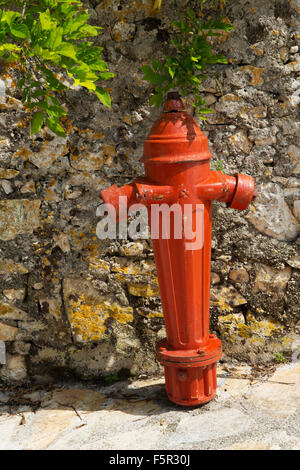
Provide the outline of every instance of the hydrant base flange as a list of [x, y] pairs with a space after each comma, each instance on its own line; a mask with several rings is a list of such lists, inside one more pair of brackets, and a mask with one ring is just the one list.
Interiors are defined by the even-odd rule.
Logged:
[[201, 348], [190, 350], [174, 350], [169, 347], [166, 339], [159, 342], [156, 349], [158, 361], [164, 365], [166, 381], [166, 389], [169, 399], [175, 403], [184, 406], [197, 406], [208, 402], [214, 398], [217, 386], [216, 373], [216, 362], [222, 357], [222, 348], [221, 341], [214, 335], [209, 335], [209, 340], [207, 344]]
[[185, 350], [183, 349], [175, 350], [169, 347], [166, 339], [164, 339], [158, 343], [156, 347], [157, 359], [160, 362], [164, 365], [178, 365], [184, 367], [193, 367], [206, 366], [218, 361], [222, 355], [222, 345], [220, 340], [215, 335], [211, 334], [207, 344], [196, 349], [189, 349]]

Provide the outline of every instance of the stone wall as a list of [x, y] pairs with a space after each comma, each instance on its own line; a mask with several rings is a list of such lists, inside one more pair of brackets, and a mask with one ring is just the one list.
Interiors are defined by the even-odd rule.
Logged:
[[[171, 0], [163, 0], [163, 10], [155, 14], [151, 9], [152, 0], [90, 0], [89, 5], [93, 23], [103, 25], [103, 33], [99, 40], [111, 69], [118, 76], [106, 85], [111, 89], [113, 100], [111, 112], [104, 108], [95, 97], [77, 89], [68, 91], [68, 104], [72, 120], [68, 121], [68, 138], [58, 138], [45, 129], [31, 141], [26, 130], [26, 114], [15, 86], [16, 70], [2, 67], [0, 91], [0, 340], [6, 343], [7, 363], [0, 367], [0, 378], [5, 381], [47, 381], [57, 377], [95, 379], [118, 372], [118, 376], [152, 374], [160, 371], [154, 356], [155, 341], [165, 335], [156, 273], [150, 241], [99, 241], [96, 236], [96, 209], [100, 202], [99, 191], [114, 183], [121, 185], [142, 174], [142, 143], [159, 112], [147, 105], [152, 89], [143, 81], [140, 66], [153, 56], [159, 57], [170, 49], [168, 27], [177, 14]], [[276, 350], [288, 354], [300, 328], [299, 303], [300, 137], [300, 0], [227, 0], [222, 14], [234, 23], [234, 32], [219, 37], [215, 48], [229, 57], [229, 64], [213, 67], [201, 86], [213, 113], [202, 127], [209, 139], [211, 151], [216, 159], [222, 159], [226, 173], [244, 172], [255, 178], [260, 195], [247, 211], [240, 213], [215, 202], [212, 265], [212, 328], [223, 340], [226, 357], [251, 361], [272, 361]]]

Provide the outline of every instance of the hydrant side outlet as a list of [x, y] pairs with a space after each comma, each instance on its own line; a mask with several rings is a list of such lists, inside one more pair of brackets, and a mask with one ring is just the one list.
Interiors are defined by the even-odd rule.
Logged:
[[[170, 400], [184, 406], [193, 406], [209, 402], [215, 395], [217, 386], [216, 363], [222, 356], [221, 340], [209, 332], [212, 205], [213, 200], [225, 201], [229, 207], [242, 210], [246, 209], [252, 200], [254, 192], [254, 180], [249, 176], [239, 174], [232, 176], [226, 175], [219, 171], [211, 171], [209, 161], [212, 156], [208, 147], [208, 141], [193, 118], [185, 112], [183, 102], [173, 94], [165, 103], [162, 115], [154, 124], [144, 144], [144, 154], [142, 158], [145, 168], [145, 177], [140, 178], [121, 188], [114, 186], [101, 192], [104, 202], [112, 203], [117, 210], [117, 197], [126, 195], [129, 205], [139, 201], [148, 207], [149, 218], [155, 204], [165, 204], [170, 207], [177, 202], [182, 208], [182, 226], [185, 222], [184, 209], [186, 204], [191, 207], [191, 223], [202, 236], [202, 242], [194, 247], [187, 249], [189, 241], [185, 235], [180, 238], [176, 237], [174, 226], [170, 229], [170, 235], [167, 239], [161, 236], [152, 240], [158, 276], [167, 335], [166, 339], [157, 344], [156, 352], [158, 361], [164, 366], [166, 381], [166, 389]], [[198, 219], [197, 210], [202, 206], [202, 218]]]

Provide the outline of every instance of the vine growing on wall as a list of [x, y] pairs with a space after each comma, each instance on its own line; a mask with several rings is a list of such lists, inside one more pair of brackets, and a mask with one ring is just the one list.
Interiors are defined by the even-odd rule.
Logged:
[[[182, 9], [180, 20], [172, 23], [171, 32], [172, 55], [167, 54], [163, 60], [153, 58], [150, 64], [144, 65], [141, 69], [144, 74], [143, 79], [149, 82], [154, 88], [154, 93], [150, 99], [150, 104], [159, 107], [170, 90], [178, 91], [182, 97], [192, 93], [193, 98], [193, 105], [201, 119], [205, 119], [204, 114], [212, 112], [205, 106], [205, 102], [199, 90], [199, 86], [202, 79], [206, 78], [205, 72], [209, 65], [220, 63], [227, 64], [227, 59], [222, 55], [213, 53], [212, 48], [211, 39], [223, 33], [232, 30], [233, 26], [227, 21], [222, 20], [221, 18], [214, 19], [202, 19], [201, 10], [187, 7]], [[155, 0], [154, 8], [160, 8], [162, 4], [162, 0]], [[198, 4], [207, 2], [205, 0], [198, 0]]]
[[[56, 134], [62, 136], [66, 135], [63, 123], [63, 119], [68, 113], [64, 92], [72, 86], [78, 85], [95, 94], [105, 106], [110, 107], [111, 102], [109, 93], [103, 88], [103, 82], [113, 77], [102, 57], [103, 48], [94, 45], [92, 38], [100, 35], [101, 27], [89, 25], [90, 16], [80, 0], [0, 0], [0, 62], [14, 65], [19, 70], [21, 78], [17, 83], [17, 87], [21, 94], [22, 100], [30, 118], [32, 135], [36, 134], [45, 124]], [[149, 81], [154, 88], [154, 93], [150, 101], [150, 105], [160, 105], [168, 91], [177, 90], [184, 96], [190, 93], [194, 96], [194, 107], [202, 115], [211, 111], [207, 108], [199, 90], [199, 84], [204, 77], [206, 68], [211, 64], [228, 62], [222, 55], [213, 54], [210, 39], [224, 31], [232, 30], [232, 25], [225, 21], [208, 19], [203, 21], [200, 11], [184, 6], [179, 21], [173, 22], [171, 29], [172, 53], [161, 60], [153, 58], [151, 64], [143, 66], [144, 79]], [[222, 5], [224, 0], [195, 0], [199, 5], [209, 1]], [[161, 8], [164, 0], [153, 0], [153, 6], [156, 10]]]
[[[101, 87], [99, 83], [114, 76], [108, 69], [106, 62], [101, 58], [102, 48], [94, 45], [90, 38], [94, 37], [99, 35], [101, 28], [87, 24], [90, 16], [83, 6], [82, 2], [77, 0], [17, 0], [0, 2], [0, 60], [9, 63], [15, 63], [23, 74], [17, 85], [22, 94], [22, 100], [31, 117], [31, 134], [37, 133], [45, 123], [56, 135], [65, 136], [65, 131], [62, 125], [61, 118], [67, 114], [66, 106], [61, 94], [71, 86], [79, 85], [96, 95], [105, 106], [110, 107], [110, 94]], [[64, 76], [68, 77], [70, 84], [65, 81]]]
[[[227, 0], [200, 0], [198, 1], [204, 4], [208, 1], [213, 5], [219, 4], [219, 6], [221, 9], [224, 5], [226, 1]], [[159, 10], [161, 8], [163, 0], [152, 0], [154, 1], [153, 8], [154, 10], [158, 9]], [[187, 4], [189, 0], [185, 0], [187, 1], [185, 3]]]

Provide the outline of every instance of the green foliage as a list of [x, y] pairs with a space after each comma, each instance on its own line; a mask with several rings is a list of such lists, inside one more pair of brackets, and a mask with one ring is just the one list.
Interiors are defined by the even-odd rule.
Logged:
[[[163, 60], [152, 59], [151, 65], [145, 65], [141, 69], [144, 74], [143, 79], [148, 81], [154, 88], [154, 94], [150, 100], [150, 104], [159, 107], [163, 101], [168, 91], [173, 90], [177, 90], [183, 97], [191, 93], [194, 98], [193, 105], [201, 118], [204, 119], [203, 115], [212, 111], [205, 106], [205, 102], [199, 90], [199, 85], [202, 79], [206, 78], [205, 71], [209, 65], [220, 63], [226, 64], [227, 60], [224, 56], [213, 53], [210, 39], [219, 35], [232, 29], [232, 25], [229, 23], [220, 19], [212, 20], [211, 18], [204, 20], [191, 8], [187, 8], [182, 14], [181, 18], [177, 21], [172, 23], [171, 37], [174, 53], [166, 56]], [[197, 0], [202, 3], [204, 0]]]
[[68, 89], [68, 84], [63, 78], [64, 74], [68, 78], [71, 85], [79, 85], [94, 93], [105, 106], [110, 107], [110, 94], [97, 83], [115, 76], [108, 71], [108, 66], [101, 58], [102, 48], [96, 46], [89, 39], [98, 35], [101, 28], [88, 24], [89, 15], [79, 0], [35, 0], [27, 2], [23, 0], [0, 2], [0, 60], [9, 63], [17, 63], [22, 77], [17, 84], [22, 94], [22, 99], [32, 118], [31, 123], [31, 134], [37, 133], [45, 123], [56, 135], [65, 136], [65, 132], [60, 119], [68, 114], [60, 97], [63, 92]]
[[154, 9], [159, 9], [161, 8], [162, 0], [154, 0], [154, 1], [153, 9], [156, 10]]
[[217, 171], [221, 171], [224, 172], [225, 170], [224, 166], [224, 162], [221, 158], [220, 160], [213, 161], [211, 165], [212, 168]]
[[119, 381], [120, 379], [118, 375], [118, 373], [113, 373], [115, 374], [111, 374], [105, 377], [104, 378], [105, 382], [109, 385], [111, 385], [115, 382]]
[[282, 353], [278, 352], [277, 351], [274, 355], [274, 360], [278, 363], [285, 363], [287, 362], [286, 359]]
[[[162, 0], [152, 0], [154, 1], [153, 5], [153, 9], [155, 10], [159, 10], [161, 8], [162, 4]], [[214, 5], [218, 2], [221, 9], [224, 5], [226, 1], [227, 0], [210, 0], [210, 2], [213, 6]], [[203, 4], [207, 2], [207, 0], [195, 0], [198, 1], [201, 5], [201, 3]]]

